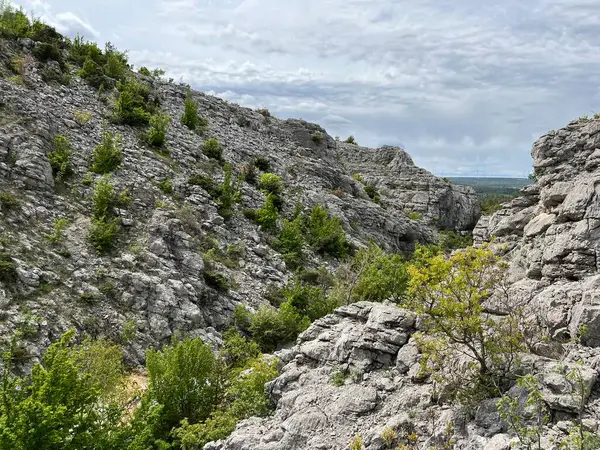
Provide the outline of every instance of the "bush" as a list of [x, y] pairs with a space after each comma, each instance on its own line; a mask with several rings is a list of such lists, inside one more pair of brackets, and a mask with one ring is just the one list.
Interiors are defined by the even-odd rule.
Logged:
[[257, 174], [256, 169], [253, 165], [249, 164], [245, 164], [242, 169], [242, 174], [244, 181], [251, 185], [255, 185], [257, 181]]
[[159, 182], [158, 185], [159, 188], [164, 194], [169, 195], [173, 193], [172, 179], [168, 177]]
[[103, 135], [103, 142], [94, 149], [91, 170], [96, 173], [101, 174], [106, 174], [113, 171], [120, 166], [123, 161], [123, 154], [120, 137], [111, 132], [105, 131]]
[[219, 386], [216, 379], [218, 362], [209, 346], [197, 338], [177, 341], [159, 351], [149, 349], [146, 355], [146, 364], [149, 380], [147, 396], [149, 400], [161, 405], [159, 428], [163, 436], [167, 435], [172, 428], [177, 427], [182, 419], [186, 418], [193, 424], [207, 419], [215, 408], [215, 402], [217, 398]]
[[229, 282], [227, 278], [221, 274], [214, 272], [204, 272], [203, 275], [204, 280], [208, 286], [209, 286], [220, 291], [227, 292], [229, 289]]
[[227, 162], [224, 167], [225, 176], [223, 184], [220, 187], [220, 194], [216, 202], [218, 206], [218, 211], [221, 216], [226, 219], [230, 218], [233, 213], [233, 206], [241, 201], [240, 180], [241, 179], [233, 180], [231, 165]]
[[99, 218], [92, 218], [92, 225], [89, 236], [90, 242], [99, 254], [105, 254], [113, 247], [120, 230], [118, 224], [118, 219], [114, 218], [113, 219]]
[[260, 346], [263, 351], [268, 352], [274, 352], [280, 345], [293, 342], [301, 332], [310, 326], [310, 319], [303, 317], [288, 303], [284, 303], [279, 310], [271, 307], [265, 306], [260, 307], [258, 311], [251, 315], [249, 329], [253, 338]]
[[311, 136], [312, 141], [318, 145], [319, 145], [323, 142], [324, 138], [324, 134], [319, 131], [315, 131]]
[[147, 133], [146, 140], [151, 146], [160, 148], [164, 146], [166, 136], [166, 132], [171, 120], [168, 114], [165, 113], [152, 116], [150, 120], [150, 128]]
[[364, 189], [368, 196], [376, 203], [380, 203], [381, 199], [376, 187], [372, 185], [366, 185], [365, 184]]
[[181, 122], [187, 127], [191, 130], [201, 129], [205, 129], [208, 125], [206, 120], [198, 115], [198, 102], [193, 100], [192, 93], [188, 90], [185, 101], [184, 108], [184, 112], [181, 118]]
[[349, 144], [353, 144], [357, 145], [357, 143], [354, 136], [352, 135], [350, 135], [344, 142]]
[[211, 198], [216, 199], [221, 195], [221, 186], [212, 179], [211, 177], [199, 174], [194, 174], [188, 178], [188, 184], [195, 185], [199, 186], [207, 192]]
[[[29, 376], [17, 377], [11, 375], [10, 353], [6, 359], [0, 397], [0, 447], [20, 449], [107, 448], [124, 448], [122, 438], [129, 428], [122, 423], [125, 409], [120, 396], [115, 393], [122, 385], [122, 354], [119, 349], [101, 341], [94, 343], [88, 341], [78, 345], [72, 345], [74, 333], [70, 331], [48, 348], [40, 363], [35, 364]], [[17, 350], [14, 344], [12, 351]]]
[[265, 173], [261, 175], [259, 183], [259, 188], [266, 193], [280, 196], [283, 190], [283, 184], [280, 177], [278, 175], [271, 173]]
[[46, 62], [50, 60], [57, 61], [62, 66], [64, 63], [60, 50], [56, 44], [42, 42], [38, 42], [33, 49], [32, 53], [36, 59], [42, 62]]
[[17, 265], [13, 261], [11, 255], [5, 252], [0, 252], [0, 281], [5, 283], [9, 283], [15, 281], [17, 277], [17, 270], [16, 272]]
[[408, 218], [412, 220], [419, 221], [423, 219], [423, 217], [421, 213], [407, 209], [403, 211], [404, 212]]
[[[456, 395], [463, 403], [474, 404], [486, 397], [500, 395], [519, 353], [527, 349], [526, 345], [532, 338], [529, 333], [538, 333], [537, 326], [531, 327], [527, 324], [523, 308], [512, 300], [502, 298], [505, 267], [488, 247], [474, 248], [458, 251], [449, 257], [422, 247], [417, 249], [412, 263], [407, 269], [410, 276], [408, 291], [404, 305], [422, 316], [422, 332], [416, 336], [422, 355], [420, 362], [423, 373], [431, 374], [447, 387], [447, 392]], [[484, 314], [483, 302], [493, 293], [497, 294], [497, 307], [506, 309], [505, 315], [498, 319], [493, 319]], [[461, 358], [466, 363], [460, 364]]]
[[309, 323], [331, 313], [339, 305], [328, 301], [324, 294], [322, 289], [318, 287], [307, 285], [296, 279], [293, 283], [287, 285], [282, 291], [286, 299], [286, 304], [291, 306], [298, 314], [304, 318], [309, 318]]
[[69, 59], [82, 67], [88, 59], [97, 65], [102, 66], [106, 63], [106, 58], [102, 51], [95, 42], [84, 41], [84, 39], [78, 34], [73, 40], [69, 48]]
[[127, 61], [124, 55], [118, 52], [108, 52], [106, 62], [103, 69], [104, 74], [108, 77], [118, 80], [124, 79], [127, 72], [128, 66]]
[[266, 118], [272, 117], [271, 116], [270, 111], [266, 108], [260, 108], [256, 110], [258, 111], [257, 112], [262, 115]]
[[87, 82], [91, 86], [98, 89], [105, 84], [106, 78], [104, 75], [104, 72], [101, 66], [94, 61], [91, 57], [87, 57], [84, 61], [82, 69], [79, 72], [79, 76]]
[[440, 232], [439, 246], [445, 253], [449, 253], [456, 249], [461, 249], [469, 247], [473, 245], [473, 238], [471, 233], [461, 234], [454, 231], [449, 230]]
[[38, 20], [34, 19], [30, 29], [28, 33], [29, 37], [34, 41], [39, 42], [43, 42], [53, 44], [60, 46], [63, 42], [63, 37], [52, 27]]
[[2, 1], [0, 4], [0, 36], [10, 38], [26, 38], [30, 30], [30, 22], [26, 14], [20, 9], [16, 9]]
[[349, 249], [344, 230], [343, 230], [340, 219], [336, 217], [329, 217], [329, 213], [325, 207], [319, 205], [313, 207], [307, 225], [308, 237], [308, 241], [311, 246], [317, 253], [330, 255], [336, 257], [343, 257], [348, 253]]
[[72, 174], [71, 160], [72, 150], [70, 141], [68, 137], [61, 135], [57, 135], [54, 139], [54, 150], [48, 153], [48, 157], [55, 177], [57, 181], [62, 180]]
[[66, 219], [56, 219], [55, 221], [53, 233], [45, 235], [46, 237], [52, 244], [57, 244], [63, 240], [64, 238], [63, 232], [67, 227], [69, 223]]
[[265, 203], [263, 207], [255, 211], [255, 222], [260, 225], [263, 229], [267, 231], [271, 231], [276, 230], [277, 226], [277, 221], [279, 217], [279, 213], [276, 204], [276, 197], [272, 194], [268, 194]]
[[118, 93], [118, 98], [114, 110], [114, 117], [116, 122], [123, 124], [134, 126], [144, 126], [149, 124], [151, 117], [157, 110], [157, 101], [151, 99], [149, 87], [145, 84], [139, 82], [132, 77], [125, 82], [120, 81], [117, 85]]
[[265, 157], [261, 156], [259, 156], [254, 159], [253, 165], [258, 169], [265, 172], [270, 170], [270, 164], [269, 160]]
[[16, 197], [12, 194], [8, 192], [0, 192], [0, 206], [1, 206], [3, 210], [8, 210], [6, 211], [18, 209], [17, 208], [19, 207], [19, 202]]
[[304, 255], [303, 250], [305, 245], [305, 241], [302, 232], [302, 218], [299, 216], [292, 221], [284, 220], [282, 225], [282, 229], [278, 239], [275, 243], [275, 247], [281, 254], [288, 267], [293, 269], [304, 266]]
[[212, 138], [207, 140], [204, 144], [202, 151], [207, 157], [214, 159], [218, 161], [222, 161], [222, 156], [223, 150], [217, 139]]
[[117, 196], [114, 190], [114, 186], [112, 185], [110, 176], [103, 176], [96, 184], [92, 197], [92, 208], [93, 216], [98, 219], [104, 217], [108, 217], [112, 215], [112, 209], [116, 204], [116, 198]]

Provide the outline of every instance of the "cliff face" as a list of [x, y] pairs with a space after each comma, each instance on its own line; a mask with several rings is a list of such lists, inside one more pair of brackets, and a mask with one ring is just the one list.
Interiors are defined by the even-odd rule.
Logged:
[[[263, 157], [285, 185], [283, 215], [291, 216], [298, 203], [305, 211], [317, 204], [325, 205], [333, 216], [339, 217], [351, 244], [361, 247], [371, 239], [391, 251], [409, 252], [416, 242], [434, 242], [437, 234], [434, 223], [444, 228], [465, 229], [478, 218], [479, 210], [472, 190], [451, 185], [414, 166], [408, 154], [394, 147], [375, 150], [337, 142], [317, 125], [298, 120], [279, 120], [198, 92], [192, 94], [209, 126], [204, 136], [190, 131], [180, 123], [187, 87], [138, 75], [160, 102], [160, 108], [172, 118], [165, 143], [171, 155], [162, 155], [140, 142], [139, 129], [111, 123], [115, 92], [98, 93], [74, 74], [68, 87], [46, 81], [49, 73], [60, 72], [57, 62], [40, 63], [29, 54], [35, 44], [26, 38], [19, 41], [0, 40], [0, 188], [4, 201], [0, 201], [0, 250], [5, 261], [15, 266], [14, 280], [0, 280], [1, 334], [8, 338], [15, 329], [26, 330], [27, 354], [36, 355], [69, 327], [94, 335], [134, 335], [125, 349], [131, 362], [141, 362], [146, 348], [167, 341], [176, 330], [218, 341], [217, 331], [230, 322], [233, 309], [242, 302], [254, 308], [265, 301], [262, 296], [270, 284], [283, 285], [291, 274], [280, 256], [269, 244], [269, 237], [242, 214], [242, 209], [262, 207], [266, 196], [253, 185], [242, 183], [242, 202], [228, 221], [219, 215], [215, 201], [205, 189], [188, 181], [194, 174], [214, 179], [215, 184], [224, 181], [223, 167], [203, 155], [202, 146], [208, 138], [216, 138], [224, 149], [223, 156], [236, 174], [256, 157]], [[93, 190], [100, 176], [88, 172], [92, 153], [106, 130], [119, 135], [124, 149], [124, 162], [110, 177], [116, 192], [126, 191], [132, 203], [116, 210], [121, 231], [115, 249], [108, 256], [98, 256], [88, 241]], [[72, 176], [60, 182], [54, 178], [49, 159], [55, 135], [68, 136], [73, 147]], [[223, 275], [232, 289], [218, 290], [206, 282], [208, 273]], [[309, 253], [308, 266], [335, 266], [337, 262]], [[211, 248], [230, 257], [228, 261], [206, 261], [203, 256]], [[57, 220], [65, 221], [60, 244], [49, 240]], [[381, 202], [375, 204], [366, 193], [363, 183], [377, 185]], [[19, 77], [12, 76], [9, 68], [17, 55], [22, 57]], [[172, 180], [172, 192], [164, 193], [158, 183], [168, 178]], [[352, 177], [356, 172], [365, 176], [362, 184]], [[409, 213], [420, 213], [419, 221], [408, 218]]]

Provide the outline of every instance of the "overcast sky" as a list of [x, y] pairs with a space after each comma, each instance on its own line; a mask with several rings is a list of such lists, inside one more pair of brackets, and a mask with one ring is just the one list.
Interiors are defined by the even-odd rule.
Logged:
[[525, 176], [531, 171], [530, 144], [546, 131], [562, 127], [576, 117], [600, 111], [600, 0], [503, 0], [494, 3], [480, 0], [221, 0], [21, 0], [16, 2], [70, 35], [81, 33], [99, 42], [111, 41], [121, 49], [127, 49], [133, 65], [164, 68], [169, 76], [189, 83], [194, 87], [248, 107], [266, 107], [279, 118], [296, 117], [320, 123], [332, 135], [346, 137], [352, 133], [362, 146], [401, 145], [424, 167], [440, 175], [492, 175]]

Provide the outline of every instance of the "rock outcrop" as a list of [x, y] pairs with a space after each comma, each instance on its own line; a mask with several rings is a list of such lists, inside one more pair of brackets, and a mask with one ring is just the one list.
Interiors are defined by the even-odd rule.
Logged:
[[[204, 450], [345, 450], [352, 439], [360, 435], [365, 450], [383, 450], [391, 447], [384, 439], [386, 430], [393, 429], [393, 445], [411, 442], [419, 448], [441, 448], [451, 442], [454, 449], [486, 450], [514, 448], [516, 440], [509, 432], [508, 424], [502, 421], [496, 406], [498, 398], [481, 402], [472, 421], [466, 411], [440, 404], [435, 384], [420, 376], [419, 353], [412, 335], [418, 326], [415, 315], [394, 305], [363, 302], [337, 309], [335, 313], [317, 321], [298, 338], [297, 346], [278, 355], [284, 364], [279, 376], [265, 387], [276, 407], [275, 414], [266, 418], [253, 418], [242, 422], [227, 440], [207, 444]], [[596, 382], [599, 373], [593, 367], [562, 363], [534, 355], [524, 355], [522, 365], [524, 372], [539, 375], [543, 397], [551, 417], [568, 417], [578, 411], [577, 397], [565, 375], [574, 367], [578, 367], [586, 400]], [[551, 441], [562, 434], [559, 426], [549, 426], [545, 431], [542, 448], [555, 449]], [[516, 385], [508, 394], [525, 402], [529, 393]], [[589, 420], [590, 427], [598, 425]]]
[[[192, 132], [180, 123], [187, 87], [139, 75], [172, 119], [165, 142], [170, 154], [155, 152], [140, 140], [138, 129], [112, 123], [114, 91], [97, 92], [72, 72], [69, 86], [44, 81], [49, 71], [58, 70], [56, 62], [39, 63], [31, 56], [32, 40], [17, 41], [0, 40], [0, 190], [5, 201], [0, 201], [0, 253], [16, 266], [16, 278], [9, 283], [0, 276], [0, 334], [8, 338], [15, 329], [25, 330], [26, 354], [34, 356], [67, 329], [119, 339], [124, 334], [128, 336], [127, 354], [131, 363], [142, 362], [145, 348], [167, 342], [175, 330], [203, 336], [212, 342], [219, 339], [218, 331], [229, 323], [235, 306], [242, 303], [254, 308], [265, 301], [262, 296], [271, 284], [282, 286], [291, 275], [280, 254], [269, 245], [269, 236], [242, 215], [243, 209], [263, 206], [266, 195], [248, 182], [242, 185], [243, 202], [228, 221], [219, 215], [216, 202], [204, 188], [187, 182], [192, 175], [201, 175], [222, 183], [224, 176], [223, 168], [201, 152], [207, 138], [217, 138], [224, 150], [224, 158], [238, 172], [259, 155], [268, 161], [271, 171], [281, 176], [285, 186], [283, 215], [291, 216], [298, 202], [306, 210], [323, 203], [332, 215], [339, 217], [351, 244], [360, 248], [372, 239], [390, 251], [410, 252], [417, 242], [434, 242], [437, 236], [436, 222], [442, 228], [465, 230], [480, 214], [472, 189], [452, 186], [415, 166], [403, 150], [388, 148], [374, 150], [337, 142], [317, 125], [300, 120], [282, 120], [197, 92], [192, 93], [209, 125], [205, 135]], [[91, 155], [106, 129], [119, 135], [124, 149], [124, 163], [110, 177], [116, 191], [127, 191], [132, 204], [117, 210], [122, 231], [113, 254], [99, 257], [89, 243], [92, 191], [99, 176], [89, 173]], [[54, 177], [48, 156], [56, 135], [68, 136], [73, 148], [73, 176], [59, 182]], [[370, 200], [362, 183], [352, 178], [355, 171], [380, 188], [380, 204]], [[68, 221], [59, 244], [48, 240], [57, 219]], [[336, 262], [309, 253], [308, 268], [326, 265], [334, 270]], [[206, 281], [215, 274], [222, 275], [231, 288], [227, 292]], [[9, 68], [16, 55], [24, 62], [17, 78]], [[211, 247], [224, 257], [207, 261], [204, 256]], [[159, 183], [167, 178], [172, 179], [171, 192], [162, 192]], [[406, 216], [412, 210], [421, 214], [422, 221]]]

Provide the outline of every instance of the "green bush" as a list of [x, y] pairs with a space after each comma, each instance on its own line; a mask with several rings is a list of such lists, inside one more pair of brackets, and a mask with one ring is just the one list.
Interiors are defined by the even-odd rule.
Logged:
[[277, 221], [279, 217], [279, 213], [277, 207], [275, 206], [276, 198], [273, 194], [268, 194], [265, 203], [263, 207], [255, 211], [255, 222], [261, 226], [264, 230], [268, 231], [272, 231], [276, 230], [277, 226]]
[[290, 305], [298, 314], [304, 318], [308, 318], [311, 322], [331, 313], [339, 305], [329, 302], [325, 296], [321, 288], [305, 284], [297, 279], [292, 283], [288, 284], [282, 291], [286, 299], [286, 304]]
[[203, 278], [207, 285], [211, 287], [220, 291], [227, 292], [229, 289], [230, 285], [229, 281], [226, 277], [221, 274], [212, 271], [208, 271], [203, 273]]
[[98, 89], [105, 84], [106, 80], [102, 67], [93, 60], [92, 57], [88, 57], [84, 60], [82, 69], [79, 72], [79, 76], [86, 81], [89, 85]]
[[191, 130], [195, 130], [199, 129], [204, 130], [208, 125], [207, 121], [203, 118], [198, 115], [198, 102], [193, 100], [192, 93], [188, 90], [185, 101], [184, 106], [184, 112], [181, 118], [181, 122], [187, 127]]
[[10, 38], [23, 38], [27, 37], [30, 30], [30, 22], [26, 14], [20, 9], [16, 9], [5, 2], [0, 2], [0, 36]]
[[259, 183], [259, 188], [268, 194], [272, 194], [278, 196], [282, 195], [283, 189], [283, 184], [280, 177], [278, 175], [271, 173], [265, 173], [261, 175]]
[[72, 174], [71, 160], [72, 150], [71, 144], [69, 138], [63, 135], [57, 135], [54, 139], [54, 151], [49, 152], [48, 156], [55, 178], [59, 181], [64, 179]]
[[57, 32], [54, 28], [36, 19], [34, 19], [29, 31], [28, 36], [34, 41], [39, 42], [43, 42], [53, 44], [60, 46], [63, 42], [63, 38], [61, 34]]
[[[19, 449], [45, 449], [49, 450], [95, 448], [126, 448], [124, 437], [130, 430], [128, 426], [123, 424], [125, 405], [120, 402], [121, 396], [115, 394], [123, 384], [122, 354], [118, 348], [101, 341], [94, 343], [88, 341], [78, 345], [71, 344], [75, 333], [71, 331], [62, 336], [60, 340], [49, 347], [39, 363], [35, 364], [28, 376], [16, 377], [11, 374], [11, 357], [15, 353], [9, 353], [5, 359], [0, 388], [0, 447]], [[12, 352], [17, 349], [13, 344]]]
[[95, 42], [84, 41], [84, 39], [78, 34], [73, 40], [69, 48], [69, 59], [79, 65], [82, 66], [88, 59], [100, 66], [103, 66], [106, 62], [106, 58], [102, 51]]
[[164, 146], [166, 135], [167, 130], [171, 120], [168, 114], [159, 114], [155, 115], [150, 118], [150, 128], [147, 133], [146, 140], [150, 146], [159, 148]]
[[117, 238], [120, 230], [118, 224], [118, 219], [114, 218], [113, 219], [99, 218], [92, 218], [92, 225], [89, 236], [90, 242], [99, 254], [105, 254], [114, 246], [116, 238]]
[[303, 234], [302, 219], [299, 215], [297, 218], [291, 221], [287, 220], [283, 220], [282, 229], [278, 239], [275, 243], [275, 248], [281, 253], [284, 260], [290, 269], [294, 269], [303, 266], [305, 257], [303, 251], [305, 246], [305, 242]]
[[56, 44], [42, 42], [38, 42], [33, 49], [32, 53], [36, 59], [42, 62], [46, 62], [50, 60], [57, 61], [62, 66], [64, 63], [62, 56], [61, 51]]
[[255, 185], [257, 181], [257, 174], [255, 166], [250, 164], [245, 164], [242, 169], [242, 172], [243, 178], [247, 183], [251, 185]]
[[381, 199], [381, 198], [378, 191], [376, 187], [372, 185], [366, 185], [365, 184], [364, 189], [368, 196], [376, 203], [380, 203]]
[[307, 221], [308, 241], [315, 252], [322, 254], [327, 254], [336, 257], [343, 257], [348, 253], [349, 248], [344, 231], [339, 218], [335, 217], [330, 217], [327, 209], [322, 206], [318, 205], [312, 208], [311, 214]]
[[120, 136], [106, 130], [103, 135], [103, 142], [95, 148], [93, 153], [92, 160], [91, 170], [96, 173], [101, 174], [106, 174], [113, 171], [120, 166], [123, 161], [123, 154]]
[[324, 140], [324, 136], [322, 132], [318, 131], [312, 133], [311, 138], [314, 143], [318, 145], [320, 145]]
[[270, 163], [268, 159], [263, 156], [259, 156], [254, 159], [253, 164], [256, 168], [262, 171], [266, 172], [270, 170]]
[[118, 95], [114, 110], [114, 118], [116, 122], [123, 124], [134, 126], [143, 126], [148, 125], [152, 116], [157, 110], [157, 104], [156, 100], [152, 100], [149, 87], [145, 84], [138, 82], [135, 78], [131, 77], [126, 82], [120, 81], [117, 83]]
[[93, 216], [98, 219], [111, 216], [113, 207], [116, 206], [117, 200], [116, 202], [117, 195], [111, 182], [110, 176], [103, 176], [96, 184], [92, 196], [92, 208]]
[[226, 163], [224, 167], [225, 176], [223, 184], [220, 187], [220, 193], [216, 202], [218, 206], [218, 211], [221, 216], [226, 219], [230, 218], [233, 213], [233, 206], [241, 201], [240, 179], [239, 178], [235, 180], [232, 174], [232, 169], [230, 164]]
[[449, 230], [440, 232], [439, 246], [445, 253], [449, 253], [455, 249], [459, 249], [466, 248], [472, 246], [473, 242], [473, 238], [471, 233], [463, 234], [458, 233], [454, 231]]
[[249, 329], [253, 338], [260, 346], [263, 351], [268, 352], [272, 352], [277, 349], [280, 345], [293, 342], [301, 332], [305, 330], [310, 324], [310, 319], [303, 317], [288, 303], [284, 303], [279, 310], [268, 306], [263, 306], [255, 313], [251, 315]]
[[63, 233], [69, 224], [68, 220], [64, 219], [56, 219], [54, 225], [54, 229], [53, 233], [47, 234], [46, 237], [51, 243], [56, 244], [60, 242], [65, 238]]
[[272, 117], [271, 116], [270, 111], [266, 108], [260, 108], [256, 110], [258, 111], [257, 112], [264, 116], [266, 118]]
[[17, 278], [17, 274], [16, 270], [17, 266], [13, 261], [11, 255], [5, 252], [0, 252], [0, 281], [7, 283], [13, 282]]
[[218, 360], [208, 345], [196, 338], [173, 343], [159, 351], [149, 349], [146, 355], [146, 364], [149, 380], [147, 396], [147, 400], [161, 404], [159, 429], [163, 436], [167, 436], [171, 429], [178, 426], [181, 420], [187, 418], [193, 424], [207, 419], [216, 406], [219, 384], [216, 378], [218, 371]]
[[218, 161], [222, 161], [222, 156], [223, 150], [217, 139], [209, 138], [204, 144], [202, 151], [207, 157], [214, 159]]
[[3, 210], [14, 210], [18, 208], [20, 203], [14, 195], [8, 192], [0, 192], [0, 206], [1, 206]]
[[168, 177], [159, 182], [158, 185], [159, 188], [164, 194], [169, 195], [173, 193], [173, 190], [172, 179]]
[[344, 142], [349, 144], [353, 144], [357, 145], [357, 143], [354, 136], [352, 135], [350, 135]]
[[103, 70], [104, 74], [108, 77], [118, 80], [124, 79], [125, 76], [128, 69], [127, 61], [123, 54], [116, 52], [107, 53], [106, 63]]
[[404, 212], [408, 218], [412, 220], [419, 221], [423, 219], [423, 217], [421, 213], [407, 209]]

